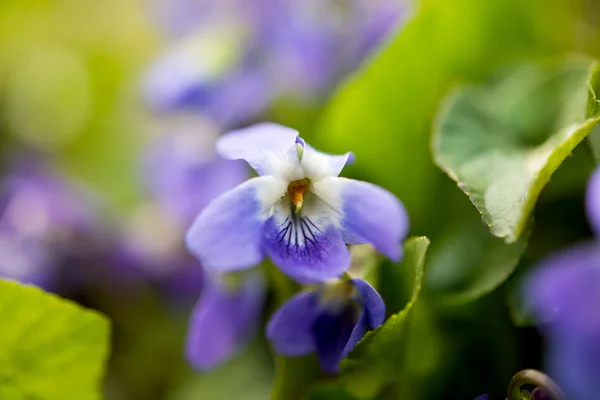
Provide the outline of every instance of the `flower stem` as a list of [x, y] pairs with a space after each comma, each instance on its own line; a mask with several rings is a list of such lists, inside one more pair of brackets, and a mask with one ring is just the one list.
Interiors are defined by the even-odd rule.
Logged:
[[541, 387], [545, 393], [549, 396], [551, 400], [565, 400], [565, 396], [555, 382], [550, 379], [547, 375], [539, 371], [530, 369], [519, 371], [512, 379], [509, 384], [507, 394], [507, 400], [521, 400], [523, 396], [521, 388], [525, 385], [531, 385], [537, 387]]

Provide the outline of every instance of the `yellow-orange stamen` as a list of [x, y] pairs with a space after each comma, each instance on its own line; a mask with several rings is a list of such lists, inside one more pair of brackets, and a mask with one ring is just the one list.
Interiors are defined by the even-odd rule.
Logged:
[[288, 186], [287, 194], [295, 208], [296, 213], [300, 212], [304, 202], [304, 196], [308, 188], [309, 184], [309, 180], [306, 178], [300, 180], [292, 181]]

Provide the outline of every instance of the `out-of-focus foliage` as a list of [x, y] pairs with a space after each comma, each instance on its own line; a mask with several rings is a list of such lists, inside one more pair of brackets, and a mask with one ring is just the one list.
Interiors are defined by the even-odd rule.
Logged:
[[404, 202], [411, 216], [414, 232], [439, 224], [439, 215], [430, 211], [440, 208], [436, 201], [439, 197], [434, 195], [440, 175], [431, 159], [429, 143], [433, 118], [441, 100], [455, 84], [481, 81], [499, 68], [516, 62], [555, 54], [571, 48], [573, 42], [571, 21], [564, 16], [569, 4], [560, 0], [540, 1], [493, 0], [484, 2], [473, 0], [456, 0], [451, 2], [427, 1], [422, 4], [417, 14], [381, 54], [365, 66], [355, 78], [342, 87], [331, 103], [322, 121], [317, 139], [326, 146], [334, 150], [352, 149], [361, 161], [359, 175], [375, 174], [382, 185], [394, 191]]
[[113, 0], [99, 2], [70, 0], [60, 1], [44, 0], [4, 1], [0, 7], [0, 90], [5, 107], [1, 110], [3, 131], [28, 145], [52, 155], [58, 167], [101, 192], [110, 206], [122, 211], [133, 204], [141, 197], [136, 182], [140, 144], [147, 140], [149, 128], [139, 98], [139, 75], [157, 47], [158, 35], [148, 22], [148, 2], [140, 0], [124, 2]]
[[0, 314], [3, 320], [0, 332], [0, 398], [14, 400], [38, 399], [43, 400], [65, 399], [80, 400], [102, 399], [102, 380], [109, 351], [109, 338], [110, 330], [108, 320], [97, 312], [86, 310], [70, 302], [31, 286], [23, 286], [11, 281], [0, 280]]
[[242, 354], [226, 365], [222, 366], [208, 377], [190, 376], [181, 387], [177, 388], [172, 395], [167, 396], [168, 400], [184, 400], [197, 398], [200, 393], [210, 399], [264, 400], [268, 398], [272, 388], [272, 379], [271, 364], [267, 354], [260, 347], [255, 345], [245, 350]]

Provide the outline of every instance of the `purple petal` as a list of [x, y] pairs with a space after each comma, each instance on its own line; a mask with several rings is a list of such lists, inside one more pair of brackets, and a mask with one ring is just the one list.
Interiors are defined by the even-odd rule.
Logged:
[[295, 142], [298, 133], [296, 130], [272, 123], [261, 123], [250, 127], [230, 132], [219, 139], [217, 143], [217, 150], [222, 157], [229, 159], [245, 159], [259, 175], [277, 175], [281, 174], [282, 163], [296, 164], [299, 170]]
[[354, 328], [344, 347], [340, 360], [344, 358], [353, 350], [356, 345], [364, 336], [368, 330], [366, 313], [364, 311], [363, 313], [354, 327]]
[[268, 82], [264, 74], [254, 68], [244, 68], [234, 73], [227, 79], [220, 84], [210, 101], [200, 105], [201, 111], [221, 124], [221, 126], [228, 127], [241, 124], [257, 116], [263, 112], [272, 99], [268, 90]]
[[169, 50], [153, 63], [143, 78], [142, 89], [144, 99], [153, 110], [160, 112], [169, 112], [205, 97], [213, 93], [214, 78], [208, 72], [203, 76], [201, 67], [194, 51], [184, 46], [180, 46]]
[[353, 279], [351, 282], [360, 294], [359, 302], [363, 308], [365, 317], [365, 322], [370, 329], [374, 329], [381, 325], [385, 319], [385, 304], [379, 293], [367, 282], [361, 279]]
[[346, 243], [353, 244], [370, 243], [379, 251], [393, 260], [399, 260], [401, 256], [401, 244], [408, 232], [409, 226], [408, 217], [403, 205], [393, 194], [375, 185], [365, 182], [343, 178], [327, 178], [313, 184], [315, 193], [333, 208], [340, 212], [342, 216], [342, 234]]
[[477, 398], [474, 400], [488, 400], [488, 396], [486, 395], [482, 395]]
[[209, 204], [200, 214], [186, 234], [186, 243], [188, 248], [201, 262], [206, 269], [218, 270], [223, 272], [249, 268], [261, 262], [264, 257], [262, 238], [264, 222], [267, 218], [270, 207], [285, 193], [286, 187], [280, 185], [273, 177], [259, 177], [251, 179], [243, 184], [227, 192]]
[[566, 392], [569, 398], [585, 400], [597, 399], [600, 388], [600, 321], [600, 316], [597, 307], [600, 302], [600, 245], [596, 242], [578, 245], [547, 258], [534, 271], [525, 282], [525, 297], [535, 316], [538, 320], [549, 344], [549, 370], [558, 383]]
[[569, 399], [588, 400], [597, 400], [600, 392], [600, 352], [600, 334], [591, 335], [583, 334], [574, 331], [567, 334], [559, 334], [549, 340], [548, 359], [548, 368], [553, 377]]
[[595, 171], [589, 181], [586, 196], [586, 206], [589, 222], [596, 235], [600, 235], [600, 167], [595, 170]]
[[302, 215], [293, 215], [285, 218], [277, 212], [267, 220], [265, 227], [265, 242], [267, 251], [272, 261], [285, 273], [300, 283], [307, 284], [322, 282], [339, 276], [350, 266], [350, 255], [339, 231], [324, 217], [315, 218]]
[[312, 333], [312, 327], [320, 311], [318, 301], [319, 301], [317, 292], [313, 291], [305, 291], [297, 294], [285, 303], [273, 314], [268, 323], [266, 329], [268, 339], [271, 341], [276, 352], [282, 354], [290, 356], [298, 356], [310, 353], [315, 350], [315, 345]]
[[235, 291], [229, 292], [218, 279], [206, 277], [201, 296], [192, 313], [186, 344], [186, 353], [191, 365], [203, 371], [211, 369], [231, 356], [251, 337], [259, 322], [264, 298], [264, 289], [262, 278], [258, 275], [252, 275], [247, 277]]
[[600, 302], [600, 245], [596, 242], [592, 242], [578, 245], [553, 255], [542, 261], [525, 282], [525, 296], [529, 305], [538, 319], [550, 332], [561, 331], [571, 331], [583, 333], [594, 333], [600, 336], [600, 315], [597, 311], [597, 306]]
[[[245, 181], [249, 176], [247, 166], [241, 161], [225, 160], [213, 154], [212, 143], [201, 136], [208, 132], [200, 132], [192, 131], [193, 126], [182, 126], [170, 135], [160, 139], [150, 148], [146, 162], [147, 179], [154, 198], [158, 200], [167, 213], [181, 223], [187, 224], [195, 218], [201, 210], [215, 198]], [[192, 119], [189, 124], [198, 122]]]
[[355, 311], [352, 306], [342, 308], [338, 313], [333, 313], [326, 311], [322, 312], [316, 319], [312, 328], [312, 331], [315, 338], [315, 343], [321, 366], [324, 371], [332, 373], [337, 372], [339, 363], [343, 357], [345, 349], [355, 329], [356, 322]]

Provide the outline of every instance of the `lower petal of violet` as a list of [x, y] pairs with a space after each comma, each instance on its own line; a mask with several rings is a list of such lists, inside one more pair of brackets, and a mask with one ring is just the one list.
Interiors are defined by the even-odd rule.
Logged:
[[290, 356], [299, 356], [311, 353], [315, 350], [315, 343], [312, 331], [312, 327], [320, 312], [318, 294], [314, 291], [303, 291], [291, 298], [274, 313], [269, 322], [266, 329], [268, 339], [271, 341], [276, 352], [282, 354]]
[[[315, 340], [317, 352], [322, 367], [324, 371], [332, 373], [337, 372], [339, 363], [343, 357], [348, 343], [355, 329], [356, 321], [356, 311], [352, 306], [352, 303], [335, 313], [323, 311], [315, 321], [312, 330]], [[362, 332], [358, 332], [356, 336]]]
[[347, 269], [350, 263], [349, 252], [338, 230], [332, 225], [325, 225], [307, 217], [295, 214], [285, 218], [275, 215], [270, 218], [265, 225], [265, 243], [268, 254], [274, 263], [285, 273], [300, 283], [309, 284], [320, 282], [338, 277]]
[[201, 295], [192, 313], [186, 344], [186, 354], [191, 364], [200, 370], [206, 371], [213, 368], [230, 357], [247, 341], [251, 338], [259, 323], [264, 299], [264, 285], [261, 276], [257, 274], [249, 275], [233, 290], [226, 288], [220, 278], [211, 277], [206, 274]]

